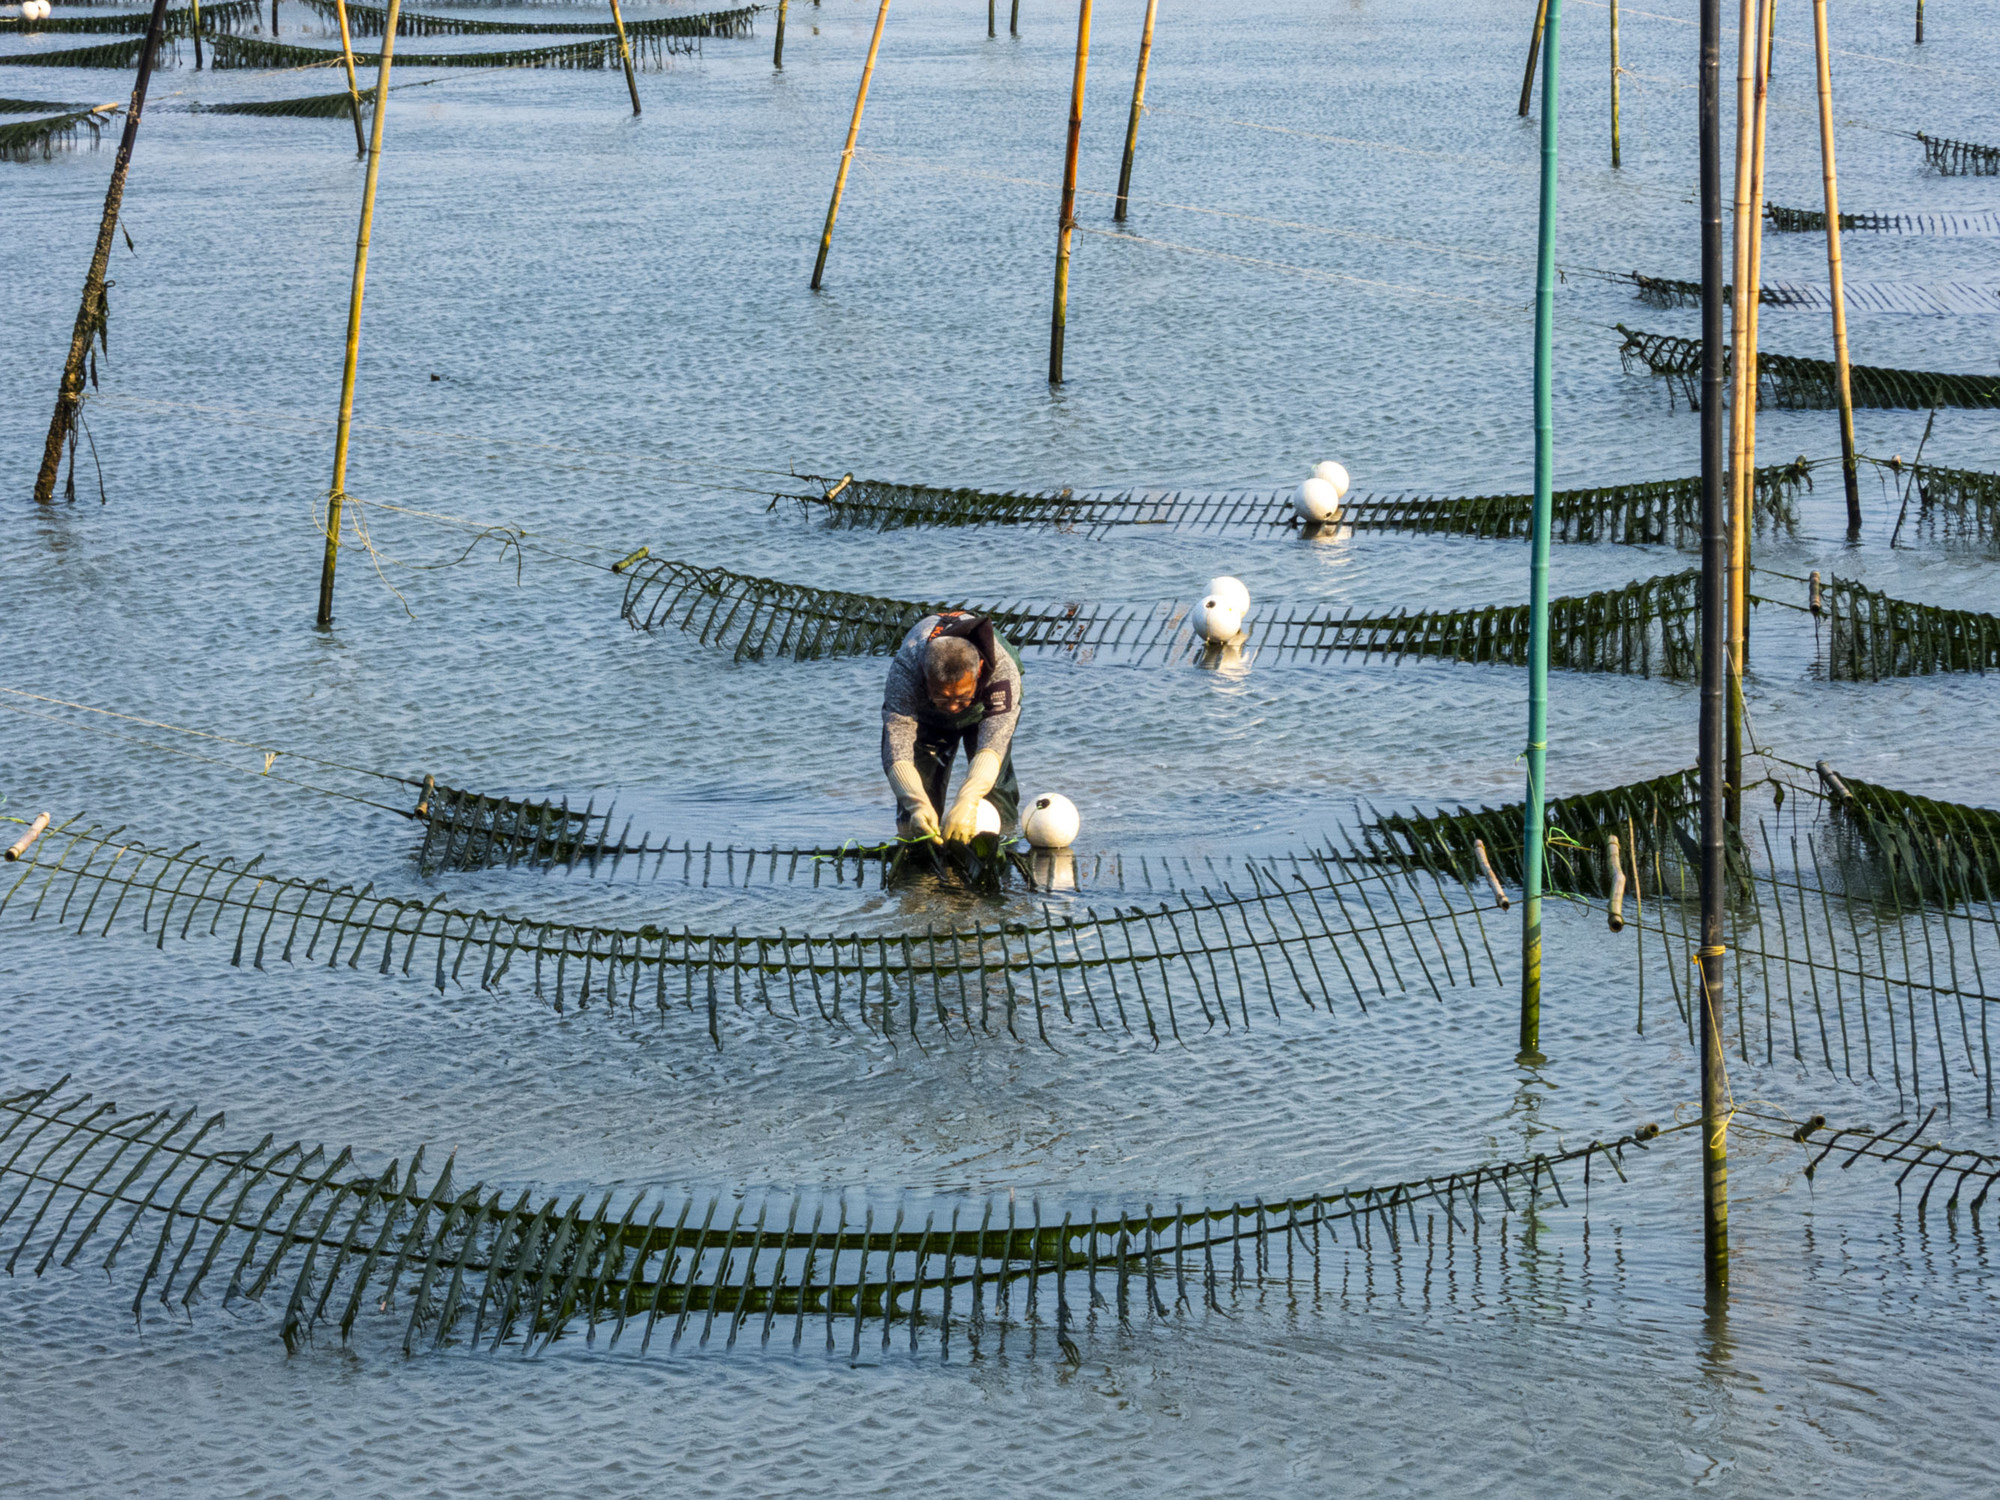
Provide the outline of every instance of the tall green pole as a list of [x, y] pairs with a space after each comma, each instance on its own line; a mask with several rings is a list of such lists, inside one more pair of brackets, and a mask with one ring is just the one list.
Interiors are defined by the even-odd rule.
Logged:
[[1535, 420], [1535, 493], [1532, 516], [1530, 682], [1523, 868], [1523, 954], [1519, 1060], [1530, 1065], [1544, 1060], [1539, 1046], [1542, 952], [1542, 903], [1547, 706], [1549, 577], [1553, 470], [1552, 355], [1556, 214], [1559, 38], [1560, 0], [1548, 0], [1542, 47], [1543, 67], [1540, 206], [1538, 242], [1534, 386]]

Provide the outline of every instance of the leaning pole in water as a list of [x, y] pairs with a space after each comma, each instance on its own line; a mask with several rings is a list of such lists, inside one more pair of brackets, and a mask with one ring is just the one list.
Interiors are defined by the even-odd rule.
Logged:
[[1048, 379], [1051, 385], [1062, 385], [1064, 378], [1064, 357], [1069, 271], [1074, 228], [1082, 115], [1092, 19], [1092, 0], [1080, 0], [1077, 40], [1059, 221], [1059, 232], [1052, 307]]
[[398, 26], [401, 0], [389, 0], [378, 66], [376, 93], [352, 279], [333, 474], [328, 500], [326, 533], [316, 623], [321, 630], [333, 626], [332, 606], [358, 363], [358, 352], [368, 256], [385, 127], [387, 93]]
[[846, 140], [841, 156], [810, 284], [812, 291], [820, 290], [845, 184], [855, 150], [865, 104], [885, 25], [890, 0], [881, 0], [861, 78]]
[[1552, 346], [1555, 257], [1560, 0], [1547, 0], [1542, 48], [1543, 78], [1534, 376], [1535, 481], [1531, 543], [1529, 703], [1523, 857], [1523, 953], [1519, 1060], [1529, 1064], [1540, 1063], [1539, 1028], [1542, 957], [1542, 898], [1549, 647], [1548, 617], [1553, 465]]
[[1724, 759], [1727, 638], [1728, 497], [1725, 485], [1724, 312], [1723, 218], [1720, 179], [1720, 0], [1701, 0], [1699, 98], [1703, 351], [1700, 425], [1702, 552], [1700, 599], [1701, 670], [1699, 704], [1699, 757], [1701, 944], [1698, 954], [1701, 978], [1700, 1026], [1705, 1284], [1711, 1299], [1726, 1292], [1728, 1275], [1727, 1116], [1720, 1021], [1724, 978], [1725, 858]]

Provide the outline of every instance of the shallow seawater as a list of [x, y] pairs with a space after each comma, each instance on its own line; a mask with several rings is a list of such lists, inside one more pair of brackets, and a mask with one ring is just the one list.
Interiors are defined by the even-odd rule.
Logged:
[[[650, 834], [749, 847], [881, 838], [880, 659], [749, 661], [625, 625], [609, 563], [635, 550], [797, 582], [900, 597], [1184, 603], [1226, 571], [1260, 597], [1368, 610], [1515, 603], [1529, 586], [1522, 546], [1392, 534], [836, 530], [771, 497], [813, 474], [1003, 488], [1277, 490], [1332, 455], [1366, 492], [1516, 493], [1532, 483], [1530, 373], [1538, 122], [1514, 114], [1531, 8], [1367, 1], [1161, 7], [1127, 239], [1107, 231], [1142, 4], [1097, 7], [1064, 387], [1048, 387], [1045, 338], [1075, 12], [1031, 3], [990, 42], [978, 7], [909, 0], [893, 9], [822, 293], [805, 285], [875, 8], [799, 0], [774, 74], [769, 27], [645, 75], [635, 122], [616, 72], [397, 71], [370, 268], [350, 484], [377, 551], [344, 550], [334, 631], [311, 629], [360, 181], [344, 122], [201, 115], [183, 106], [327, 91], [333, 74], [161, 71], [140, 133], [75, 504], [26, 502], [111, 152], [76, 151], [0, 171], [0, 254], [10, 271], [0, 519], [0, 685], [284, 749], [279, 758], [16, 698], [0, 705], [0, 812], [54, 811], [310, 878], [580, 921], [895, 932], [981, 909], [953, 893], [416, 869], [408, 789], [366, 771], [607, 805]], [[405, 1358], [393, 1317], [287, 1357], [271, 1312], [241, 1303], [133, 1324], [126, 1272], [16, 1273], [0, 1293], [0, 1479], [19, 1494], [689, 1492], [1318, 1492], [1991, 1492], [1993, 1220], [1916, 1207], [1870, 1164], [1804, 1181], [1794, 1145], [1736, 1137], [1731, 1307], [1703, 1308], [1698, 1168], [1687, 1133], [1472, 1243], [1436, 1215], [1398, 1251], [1345, 1249], [1165, 1322], [1095, 1311], [1072, 1367], [1040, 1325], [970, 1348], [619, 1347]], [[426, 1141], [487, 1182], [554, 1192], [613, 1187], [1101, 1208], [1304, 1193], [1465, 1168], [1687, 1117], [1697, 1060], [1670, 1024], [1638, 1029], [1629, 954], [1591, 912], [1551, 910], [1543, 1069], [1515, 1066], [1513, 919], [1487, 917], [1504, 982], [1403, 988], [1169, 1043], [1069, 1026], [1053, 1048], [991, 1035], [916, 1046], [748, 1008], [727, 1015], [720, 1050], [688, 1013], [589, 1009], [320, 965], [233, 967], [225, 941], [85, 934], [0, 913], [0, 1091], [70, 1075], [125, 1108], [226, 1108], [229, 1135], [349, 1143], [371, 1168]], [[1501, 803], [1520, 796], [1524, 677], [1504, 667], [1256, 662], [1239, 674], [1030, 658], [1018, 763], [1024, 787], [1073, 797], [1092, 857], [1226, 862], [1344, 837], [1367, 806]], [[1615, 324], [1694, 335], [1697, 313], [1652, 310], [1591, 270], [1697, 276], [1692, 0], [1623, 13], [1624, 168], [1608, 168], [1606, 10], [1573, 0], [1565, 16], [1556, 411], [1559, 486], [1694, 473], [1698, 420], [1655, 379], [1621, 370]], [[1980, 676], [1827, 683], [1801, 583], [1766, 575], [1754, 630], [1752, 725], [1775, 754], [1935, 796], [1990, 805], [1996, 701]], [[2000, 180], [1929, 175], [1907, 130], [2000, 141], [2000, 26], [1936, 7], [1919, 50], [1906, 6], [1866, 0], [1835, 15], [1842, 207], [1884, 212], [2000, 209]], [[1797, 535], [1759, 544], [1771, 574], [1838, 573], [1907, 599], [1994, 610], [1992, 554], [1891, 539], [1900, 494], [1863, 468], [1864, 536], [1847, 543], [1836, 462], [1819, 464]], [[1678, 770], [1694, 758], [1693, 687], [1640, 677], [1554, 676], [1551, 789], [1578, 792]], [[1808, 13], [1780, 13], [1768, 198], [1810, 208], [1820, 189]], [[1730, 1055], [1738, 1101], [1884, 1126], [1910, 1113], [1893, 1085]], [[1854, 314], [1857, 362], [1973, 374], [1994, 369], [1993, 320]], [[1851, 235], [1849, 281], [1994, 282], [2000, 239]], [[1694, 564], [1671, 547], [1557, 546], [1555, 593], [1583, 593]], [[1838, 453], [1831, 412], [1765, 410], [1757, 431], [1766, 461]], [[2000, 469], [1993, 414], [1943, 411], [1924, 458]], [[4, 67], [0, 94], [98, 100], [123, 91], [123, 75]], [[1768, 280], [1824, 281], [1823, 240], [1767, 234]], [[1823, 356], [1825, 315], [1769, 308], [1766, 349]], [[1861, 412], [1863, 452], [1914, 454], [1924, 413]], [[1934, 1132], [1991, 1151], [1994, 1125], [1965, 1092]], [[283, 40], [327, 44], [314, 14], [285, 5]]]

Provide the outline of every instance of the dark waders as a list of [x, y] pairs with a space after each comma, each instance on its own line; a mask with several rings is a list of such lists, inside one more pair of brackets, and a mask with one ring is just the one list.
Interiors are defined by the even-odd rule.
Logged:
[[[976, 721], [961, 727], [918, 718], [914, 762], [932, 806], [941, 822], [949, 807], [946, 797], [951, 769], [962, 744], [968, 764], [977, 750], [979, 725]], [[1009, 748], [1002, 761], [999, 775], [987, 798], [1000, 814], [1003, 827], [1017, 821], [1020, 795]]]

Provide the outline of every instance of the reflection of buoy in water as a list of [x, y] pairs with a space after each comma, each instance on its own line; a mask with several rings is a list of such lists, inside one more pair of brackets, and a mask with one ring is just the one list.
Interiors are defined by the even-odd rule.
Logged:
[[1321, 462], [1315, 466], [1313, 477], [1331, 484], [1336, 492], [1336, 499], [1344, 498], [1351, 485], [1350, 476], [1344, 467], [1336, 462], [1329, 460]]
[[1031, 857], [1031, 869], [1037, 884], [1045, 890], [1067, 891], [1076, 890], [1076, 856], [1068, 850], [1038, 849]]
[[1225, 600], [1213, 595], [1204, 598], [1194, 613], [1192, 624], [1195, 631], [1206, 641], [1219, 643], [1235, 639], [1242, 634], [1244, 610], [1237, 607], [1234, 600]]
[[1234, 607], [1239, 616], [1246, 616], [1252, 602], [1246, 586], [1238, 579], [1232, 576], [1225, 575], [1214, 578], [1209, 583], [1207, 593]]
[[1293, 496], [1293, 508], [1300, 519], [1309, 523], [1326, 523], [1338, 520], [1341, 512], [1340, 502], [1342, 490], [1329, 480], [1315, 476], [1301, 483]]
[[1058, 794], [1045, 794], [1034, 799], [1022, 820], [1022, 829], [1031, 844], [1040, 849], [1065, 849], [1073, 843], [1080, 826], [1080, 816], [1072, 801]]
[[978, 809], [975, 835], [994, 834], [1000, 833], [1002, 828], [1001, 816], [990, 800], [982, 799]]

